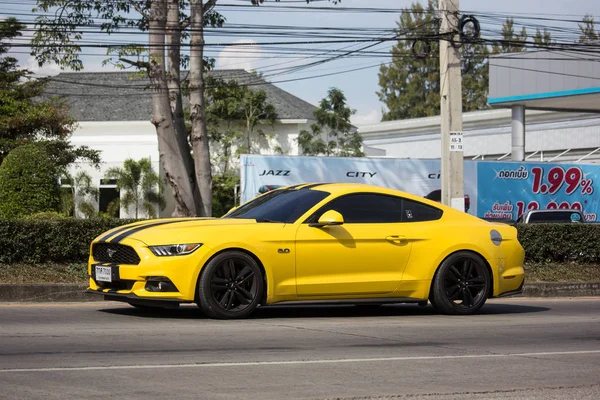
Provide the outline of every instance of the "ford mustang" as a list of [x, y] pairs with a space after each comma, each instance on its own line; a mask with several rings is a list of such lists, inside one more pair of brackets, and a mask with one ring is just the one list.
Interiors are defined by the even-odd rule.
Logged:
[[382, 303], [430, 303], [440, 312], [446, 314], [471, 314], [477, 312], [489, 298], [521, 293], [524, 277], [524, 251], [517, 239], [517, 229], [506, 224], [488, 222], [430, 200], [395, 190], [360, 184], [325, 184], [321, 183], [283, 187], [263, 194], [237, 207], [221, 218], [171, 218], [138, 222], [113, 229], [95, 238], [91, 244], [88, 270], [90, 277], [88, 292], [103, 295], [106, 300], [119, 300], [141, 308], [178, 306], [182, 303], [196, 303], [208, 317], [226, 319], [247, 317], [258, 307], [289, 302]]

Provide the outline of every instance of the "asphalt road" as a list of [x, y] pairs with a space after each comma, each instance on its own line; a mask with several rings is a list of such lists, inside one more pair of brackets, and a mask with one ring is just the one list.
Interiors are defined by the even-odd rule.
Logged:
[[143, 312], [119, 303], [55, 304], [0, 304], [0, 399], [102, 399], [122, 397], [129, 399], [261, 399], [336, 398], [519, 399], [600, 399], [600, 298], [571, 300], [516, 298], [490, 301], [478, 316], [456, 317], [436, 315], [430, 306], [423, 308], [413, 305], [385, 306], [380, 308], [330, 307], [295, 307], [262, 309], [251, 319], [239, 321], [219, 321], [206, 319], [193, 307], [159, 313]]

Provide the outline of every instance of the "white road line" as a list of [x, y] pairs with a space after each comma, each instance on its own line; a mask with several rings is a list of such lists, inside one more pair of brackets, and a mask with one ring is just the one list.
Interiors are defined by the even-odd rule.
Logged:
[[104, 370], [156, 369], [171, 368], [198, 368], [221, 367], [254, 366], [302, 365], [317, 364], [353, 363], [372, 362], [412, 361], [429, 360], [464, 359], [499, 358], [543, 356], [577, 355], [596, 354], [600, 354], [600, 350], [588, 350], [586, 351], [537, 352], [528, 353], [490, 354], [462, 355], [434, 356], [418, 356], [396, 357], [370, 358], [336, 359], [301, 360], [279, 361], [230, 362], [214, 363], [166, 364], [130, 365], [98, 366], [76, 367], [66, 367], [10, 369], [0, 369], [0, 373], [35, 372], [89, 371]]

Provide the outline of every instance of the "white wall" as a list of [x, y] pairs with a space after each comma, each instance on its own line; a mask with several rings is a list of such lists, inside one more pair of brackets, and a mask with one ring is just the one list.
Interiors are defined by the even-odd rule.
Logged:
[[[99, 170], [86, 163], [77, 163], [72, 166], [69, 171], [73, 176], [82, 170], [88, 173], [92, 178], [94, 185], [100, 187], [100, 180], [106, 177], [105, 173], [109, 168], [122, 166], [125, 159], [130, 158], [137, 160], [144, 158], [149, 158], [155, 171], [159, 172], [164, 178], [164, 172], [160, 166], [158, 144], [155, 127], [149, 121], [113, 121], [109, 122], [80, 122], [71, 139], [71, 143], [76, 146], [86, 146], [101, 152], [102, 163]], [[273, 135], [272, 140], [260, 142], [260, 154], [271, 155], [275, 154], [274, 147], [279, 145], [286, 155], [298, 155], [299, 151], [297, 140], [298, 134], [303, 129], [309, 129], [311, 121], [303, 120], [278, 120], [272, 128], [269, 124], [260, 126], [267, 135]], [[170, 187], [166, 184], [165, 197], [167, 204], [166, 208], [158, 213], [160, 217], [170, 217], [175, 209], [175, 201]], [[121, 218], [133, 218], [136, 210], [132, 207], [128, 210], [121, 207], [120, 214]], [[231, 167], [239, 170], [239, 157], [234, 156], [231, 160]], [[213, 162], [213, 169], [218, 171], [220, 166]], [[141, 217], [148, 217], [142, 212]], [[231, 151], [235, 154], [235, 146]], [[216, 154], [213, 148], [212, 155]]]
[[[137, 160], [144, 158], [149, 158], [155, 171], [159, 172], [159, 154], [155, 128], [150, 122], [142, 121], [117, 121], [115, 122], [79, 122], [78, 127], [72, 136], [71, 143], [76, 146], [87, 146], [93, 149], [101, 151], [102, 163], [99, 170], [85, 163], [76, 163], [71, 167], [69, 172], [73, 175], [82, 170], [86, 172], [92, 177], [94, 185], [100, 187], [100, 180], [105, 178], [105, 171], [113, 167], [122, 167], [125, 159], [130, 158]], [[129, 210], [121, 208], [120, 212], [121, 218], [131, 218], [135, 216], [135, 211], [132, 206]], [[142, 212], [141, 217], [148, 217]]]
[[[566, 150], [570, 151], [553, 161], [557, 162], [572, 162], [600, 147], [600, 116], [596, 114], [564, 113], [527, 110], [526, 119], [526, 155], [532, 157], [530, 161], [547, 161]], [[404, 158], [439, 158], [441, 154], [440, 129], [440, 117], [429, 117], [409, 120], [385, 122], [358, 128], [366, 147], [385, 151], [386, 156]], [[511, 152], [511, 110], [491, 110], [463, 114], [465, 158], [498, 159]], [[585, 162], [600, 162], [600, 151], [589, 157], [585, 158]]]

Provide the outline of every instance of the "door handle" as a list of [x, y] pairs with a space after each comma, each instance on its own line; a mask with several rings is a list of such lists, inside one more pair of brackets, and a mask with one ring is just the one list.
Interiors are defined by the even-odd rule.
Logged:
[[408, 240], [405, 236], [397, 235], [390, 235], [392, 236], [387, 236], [385, 239], [389, 242], [395, 244], [403, 244], [408, 242]]

